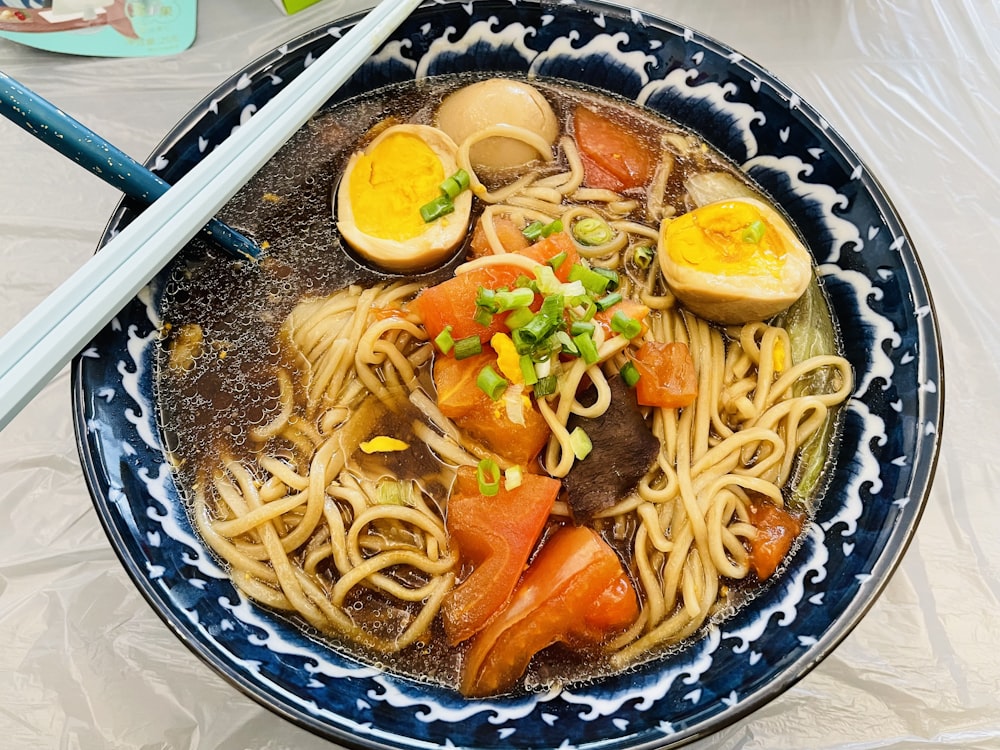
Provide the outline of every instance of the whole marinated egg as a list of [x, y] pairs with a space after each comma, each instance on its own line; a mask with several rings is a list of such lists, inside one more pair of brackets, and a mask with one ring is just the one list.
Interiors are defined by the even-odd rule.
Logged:
[[[456, 158], [457, 146], [447, 134], [429, 125], [402, 124], [386, 128], [364, 150], [354, 153], [349, 160], [337, 191], [336, 206], [337, 226], [343, 238], [355, 251], [381, 268], [394, 271], [418, 271], [440, 264], [456, 249], [466, 235], [472, 206], [472, 194], [468, 189], [449, 197], [442, 191], [442, 184], [458, 172]], [[421, 209], [437, 202], [440, 208], [429, 215], [422, 214]]]
[[735, 324], [767, 319], [788, 307], [802, 295], [810, 280], [812, 272], [810, 255], [785, 219], [771, 206], [752, 198], [740, 198], [709, 203], [661, 225], [658, 256], [665, 280], [678, 299], [691, 311], [706, 319], [723, 324]]
[[[497, 125], [521, 128], [539, 137], [541, 142], [551, 147], [559, 134], [559, 125], [551, 105], [538, 89], [525, 82], [503, 78], [492, 78], [465, 86], [448, 95], [439, 106], [436, 115], [436, 124], [459, 144], [475, 133]], [[517, 139], [498, 135], [486, 138], [472, 145], [468, 156], [474, 169], [508, 169], [525, 165], [540, 156], [536, 147]]]

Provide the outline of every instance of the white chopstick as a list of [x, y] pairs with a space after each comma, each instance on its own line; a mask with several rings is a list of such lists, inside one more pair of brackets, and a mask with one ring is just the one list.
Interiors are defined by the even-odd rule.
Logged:
[[354, 27], [193, 168], [12, 329], [0, 341], [0, 430], [4, 427], [79, 350], [144, 286], [327, 100], [366, 61], [419, 4], [422, 0], [383, 0]]

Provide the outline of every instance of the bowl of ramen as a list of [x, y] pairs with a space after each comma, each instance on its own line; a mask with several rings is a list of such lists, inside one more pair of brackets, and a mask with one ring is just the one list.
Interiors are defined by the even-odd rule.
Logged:
[[[852, 151], [815, 111], [766, 71], [725, 46], [670, 21], [600, 3], [548, 5], [488, 1], [431, 3], [419, 10], [224, 208], [220, 216], [267, 248], [259, 263], [236, 262], [197, 238], [97, 336], [73, 367], [76, 425], [84, 470], [103, 526], [137, 587], [183, 642], [226, 679], [274, 712], [328, 739], [358, 747], [669, 747], [713, 732], [783, 692], [833, 649], [872, 605], [912, 537], [933, 476], [941, 415], [941, 364], [934, 313], [918, 261], [891, 203]], [[357, 21], [351, 17], [291, 40], [222, 83], [172, 131], [154, 156], [162, 177], [176, 180]], [[108, 237], [136, 215], [124, 203], [109, 224]]]

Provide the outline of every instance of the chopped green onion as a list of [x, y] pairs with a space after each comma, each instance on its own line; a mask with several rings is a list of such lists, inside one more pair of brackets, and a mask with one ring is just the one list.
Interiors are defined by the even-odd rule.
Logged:
[[552, 234], [563, 230], [563, 225], [561, 220], [557, 219], [547, 224], [540, 221], [533, 222], [523, 229], [522, 233], [529, 241], [534, 242], [540, 239], [547, 238]]
[[425, 223], [429, 223], [448, 214], [452, 213], [455, 209], [454, 202], [446, 195], [441, 195], [420, 207], [419, 211]]
[[579, 243], [589, 246], [596, 246], [608, 244], [614, 239], [615, 232], [605, 221], [594, 217], [586, 217], [574, 222], [572, 229], [572, 234]]
[[511, 491], [519, 487], [523, 481], [523, 471], [519, 465], [513, 465], [504, 471], [504, 486], [507, 491]]
[[537, 383], [533, 386], [534, 394], [537, 398], [545, 397], [551, 395], [557, 391], [557, 378], [553, 375], [548, 375], [539, 379]]
[[603, 295], [607, 290], [610, 279], [594, 270], [580, 264], [572, 264], [568, 277], [570, 282], [579, 281], [588, 292], [595, 295]]
[[586, 322], [591, 321], [598, 310], [595, 300], [587, 300], [583, 306], [583, 309], [581, 313], [574, 313], [574, 318], [579, 321]]
[[552, 334], [552, 338], [561, 346], [562, 352], [574, 356], [579, 356], [580, 352], [579, 348], [569, 334], [564, 331], [560, 330]]
[[496, 299], [496, 292], [489, 288], [480, 286], [477, 291], [477, 295], [475, 301], [476, 306], [485, 309], [491, 313], [495, 313], [499, 311]]
[[562, 293], [563, 285], [561, 281], [556, 277], [553, 269], [547, 265], [535, 266], [536, 284], [539, 293], [546, 295]]
[[534, 312], [528, 307], [521, 307], [510, 312], [505, 321], [506, 326], [512, 331], [523, 326], [534, 317]]
[[537, 283], [534, 279], [524, 274], [520, 274], [514, 282], [514, 288], [526, 288], [531, 289], [534, 293], [538, 293]]
[[531, 289], [525, 288], [516, 288], [512, 290], [502, 290], [495, 293], [494, 299], [497, 309], [493, 312], [503, 312], [517, 308], [526, 308], [534, 301], [535, 295]]
[[634, 387], [642, 375], [632, 361], [627, 361], [621, 368], [619, 372], [625, 383], [630, 387]]
[[614, 305], [622, 301], [622, 295], [618, 292], [612, 292], [595, 301], [596, 308], [601, 311], [605, 311]]
[[544, 226], [543, 222], [539, 221], [535, 221], [526, 226], [522, 231], [522, 233], [529, 241], [534, 242], [541, 238], [541, 233]]
[[584, 332], [574, 336], [573, 340], [577, 347], [581, 356], [588, 365], [593, 364], [598, 361], [599, 355], [597, 347], [591, 333]]
[[641, 333], [642, 326], [641, 322], [627, 315], [620, 309], [615, 311], [611, 319], [610, 323], [612, 330], [624, 336], [630, 340]]
[[[551, 363], [553, 356], [561, 353], [563, 347], [554, 338], [550, 337], [542, 342], [537, 344], [531, 349], [530, 354], [532, 361], [537, 364], [546, 363]], [[539, 373], [539, 377], [548, 373]]]
[[586, 289], [581, 281], [577, 280], [562, 285], [562, 294], [565, 299], [565, 306], [574, 306], [584, 304], [591, 299], [591, 293]]
[[765, 234], [766, 229], [764, 223], [760, 220], [756, 220], [744, 229], [742, 236], [743, 243], [758, 244]]
[[478, 336], [472, 335], [456, 341], [454, 347], [454, 355], [457, 361], [463, 359], [480, 354], [482, 350], [482, 345]]
[[452, 329], [451, 325], [447, 325], [434, 339], [434, 342], [438, 348], [442, 353], [446, 354], [451, 350], [455, 343], [455, 342], [451, 334]]
[[451, 199], [454, 199], [461, 191], [458, 182], [451, 177], [444, 180], [439, 186], [442, 193]]
[[570, 433], [570, 445], [576, 459], [582, 460], [588, 456], [593, 448], [592, 441], [582, 427], [578, 426]]
[[476, 310], [473, 316], [473, 320], [477, 323], [485, 327], [489, 327], [492, 323], [493, 315], [486, 307], [477, 306]]
[[568, 256], [566, 252], [562, 251], [556, 255], [549, 258], [546, 262], [550, 267], [556, 270], [564, 263]]
[[494, 401], [498, 401], [508, 386], [508, 381], [496, 373], [490, 365], [485, 365], [478, 374], [476, 382], [478, 387]]
[[494, 496], [499, 492], [500, 486], [500, 469], [498, 465], [494, 460], [484, 458], [478, 463], [476, 473], [479, 492], [485, 496]]
[[538, 380], [538, 376], [533, 361], [529, 355], [526, 354], [519, 357], [519, 365], [525, 385], [534, 385]]
[[439, 186], [441, 190], [449, 199], [453, 199], [470, 185], [470, 176], [465, 170], [459, 169], [456, 173], [442, 182]]
[[595, 329], [595, 325], [591, 322], [587, 321], [574, 320], [570, 326], [570, 332], [574, 337], [581, 334], [585, 334], [592, 335]]
[[544, 339], [555, 330], [562, 321], [562, 314], [564, 303], [563, 296], [554, 294], [545, 297], [539, 310], [528, 323], [520, 328], [522, 339], [526, 342], [536, 343]]
[[516, 352], [520, 355], [528, 355], [533, 353], [538, 342], [534, 335], [526, 330], [526, 325], [511, 329], [511, 337]]
[[553, 370], [553, 360], [551, 356], [546, 357], [544, 360], [540, 360], [534, 356], [532, 356], [532, 361], [534, 365], [537, 378], [538, 379], [557, 374]]
[[645, 269], [649, 267], [654, 257], [654, 251], [651, 245], [643, 243], [635, 246], [633, 253], [633, 260], [640, 269]]
[[592, 271], [608, 279], [607, 290], [612, 291], [618, 288], [620, 281], [619, 274], [613, 269], [598, 267], [594, 267]]

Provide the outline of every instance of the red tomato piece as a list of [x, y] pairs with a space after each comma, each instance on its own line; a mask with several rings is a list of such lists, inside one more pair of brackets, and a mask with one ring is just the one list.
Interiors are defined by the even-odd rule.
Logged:
[[[511, 288], [524, 270], [514, 265], [498, 265], [467, 272], [425, 289], [410, 303], [410, 307], [420, 318], [431, 339], [435, 338], [450, 324], [452, 338], [456, 340], [475, 335], [486, 346], [494, 333], [507, 331], [506, 314], [495, 315], [487, 327], [475, 321], [476, 301], [480, 288], [497, 289], [504, 287]], [[567, 257], [554, 272], [561, 281], [567, 281], [571, 266], [580, 260], [575, 243], [565, 232], [559, 232], [516, 251], [542, 264], [565, 251]]]
[[[499, 242], [507, 252], [518, 252], [528, 247], [530, 242], [516, 222], [504, 216], [497, 216], [493, 221]], [[469, 248], [473, 257], [490, 256], [493, 252], [486, 237], [482, 217], [476, 222]]]
[[771, 576], [787, 554], [794, 540], [802, 530], [802, 522], [800, 518], [777, 506], [770, 502], [763, 501], [749, 504], [750, 520], [757, 530], [757, 536], [749, 542], [750, 565], [761, 581]]
[[479, 440], [496, 453], [523, 467], [529, 467], [545, 445], [551, 432], [546, 421], [527, 395], [522, 410], [524, 425], [511, 421], [503, 401], [494, 401], [477, 386], [477, 378], [483, 367], [490, 365], [496, 370], [496, 355], [489, 349], [478, 355], [460, 360], [449, 357], [439, 357], [435, 360], [433, 374], [437, 395], [437, 403], [443, 414], [451, 419], [466, 433]]
[[580, 257], [575, 243], [566, 231], [553, 233], [548, 237], [540, 240], [517, 252], [535, 260], [540, 264], [546, 264], [549, 260], [558, 256], [562, 253], [566, 254], [565, 258], [553, 272], [560, 281], [565, 282], [569, 280], [570, 269], [574, 264], [579, 262]]
[[597, 644], [634, 621], [640, 611], [636, 594], [616, 554], [595, 531], [587, 527], [567, 526], [559, 529], [542, 546], [507, 603], [473, 639], [463, 664], [460, 689], [466, 697], [480, 697], [505, 691], [515, 683], [536, 653], [559, 641], [575, 647]]
[[[653, 173], [655, 164], [655, 156], [641, 139], [618, 123], [579, 104], [574, 111], [574, 128], [576, 142], [584, 162], [587, 185], [594, 187], [606, 187], [617, 190], [646, 186]], [[613, 187], [609, 182], [609, 177], [616, 181], [621, 187]]]
[[680, 408], [690, 405], [697, 396], [697, 377], [689, 348], [686, 344], [678, 342], [665, 343], [648, 341], [636, 352], [633, 362], [641, 376], [635, 386], [638, 404], [668, 408]]
[[460, 467], [449, 499], [446, 524], [449, 540], [458, 553], [463, 567], [472, 567], [472, 572], [444, 598], [441, 611], [447, 640], [453, 646], [477, 633], [505, 603], [513, 590], [542, 531], [561, 486], [558, 480], [543, 475], [525, 474], [520, 485], [509, 492], [502, 485], [496, 496], [488, 497], [480, 493], [475, 467]]
[[505, 316], [496, 315], [488, 327], [474, 321], [476, 311], [476, 298], [481, 287], [493, 289], [512, 286], [520, 273], [514, 266], [499, 266], [494, 268], [485, 268], [458, 275], [441, 283], [423, 290], [410, 305], [420, 318], [431, 339], [436, 338], [447, 326], [451, 325], [451, 336], [455, 341], [474, 335], [479, 337], [482, 344], [487, 344], [494, 333], [507, 330], [504, 321]]
[[630, 299], [624, 299], [605, 310], [597, 312], [594, 316], [594, 321], [604, 328], [606, 337], [618, 335], [611, 327], [611, 320], [616, 312], [620, 311], [627, 316], [642, 323], [641, 335], [647, 331], [648, 327], [645, 321], [649, 314], [650, 310], [647, 306]]

